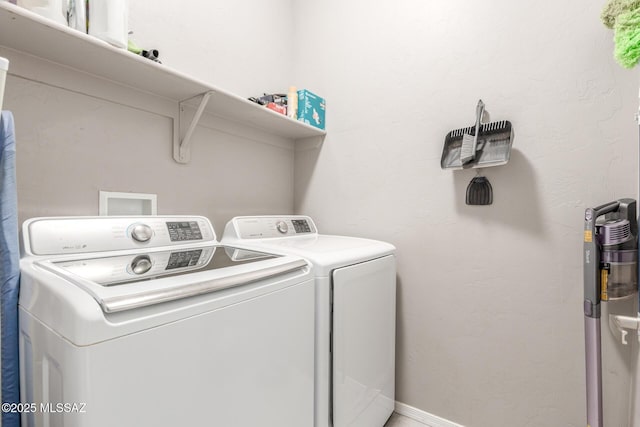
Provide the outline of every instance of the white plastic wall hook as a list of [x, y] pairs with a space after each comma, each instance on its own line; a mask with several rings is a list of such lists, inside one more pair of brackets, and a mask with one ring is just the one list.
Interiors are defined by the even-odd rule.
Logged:
[[627, 329], [638, 331], [640, 341], [640, 312], [638, 317], [634, 317], [618, 315], [609, 315], [609, 322], [610, 328], [615, 335], [618, 331], [621, 335], [621, 341], [624, 346], [628, 344], [626, 337], [628, 333]]

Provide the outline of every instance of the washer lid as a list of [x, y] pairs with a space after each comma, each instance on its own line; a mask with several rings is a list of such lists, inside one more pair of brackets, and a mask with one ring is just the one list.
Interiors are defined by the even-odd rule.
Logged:
[[284, 254], [297, 255], [309, 260], [314, 266], [315, 276], [328, 276], [333, 269], [395, 254], [395, 247], [388, 243], [375, 240], [353, 237], [326, 235], [313, 235], [301, 237], [286, 237], [274, 239], [254, 240], [235, 240], [223, 238], [222, 242], [252, 249]]
[[77, 276], [103, 286], [111, 286], [127, 284], [154, 279], [161, 277], [172, 277], [199, 272], [255, 263], [266, 260], [278, 258], [279, 256], [262, 252], [240, 249], [232, 247], [215, 245], [216, 246], [191, 247], [151, 252], [136, 252], [123, 255], [115, 255], [92, 258], [74, 259], [69, 259], [61, 261], [52, 261], [51, 264], [65, 273]]
[[308, 263], [299, 257], [274, 255], [263, 252], [253, 251], [219, 245], [213, 246], [195, 246], [142, 252], [138, 251], [115, 255], [98, 257], [68, 257], [42, 261], [35, 261], [35, 265], [54, 273], [68, 282], [81, 288], [92, 295], [106, 313], [128, 310], [240, 286], [302, 270], [309, 267]]
[[391, 255], [395, 252], [395, 247], [388, 243], [375, 240], [354, 237], [319, 234], [316, 225], [310, 217], [299, 215], [282, 215], [278, 216], [245, 216], [235, 217], [226, 224], [222, 240], [223, 243], [272, 252], [302, 256], [312, 262], [316, 276], [327, 276], [333, 269]]

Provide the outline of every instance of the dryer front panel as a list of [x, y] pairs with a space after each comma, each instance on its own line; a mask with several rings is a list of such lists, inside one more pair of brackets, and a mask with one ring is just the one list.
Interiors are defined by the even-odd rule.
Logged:
[[394, 255], [373, 260], [334, 270], [332, 277], [333, 303], [332, 345], [333, 357], [332, 365], [333, 423], [334, 427], [360, 427], [383, 426], [394, 410], [395, 400], [395, 338], [396, 300], [396, 267]]

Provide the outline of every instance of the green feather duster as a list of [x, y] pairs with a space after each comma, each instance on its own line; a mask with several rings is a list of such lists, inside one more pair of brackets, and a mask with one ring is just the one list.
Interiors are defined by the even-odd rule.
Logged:
[[609, 0], [602, 10], [601, 15], [601, 19], [604, 25], [609, 28], [613, 30], [615, 24], [616, 18], [621, 14], [633, 10], [640, 8], [640, 0]]
[[621, 14], [616, 18], [614, 28], [615, 32], [614, 36], [615, 46], [614, 57], [624, 68], [633, 68], [638, 62], [640, 58], [640, 8]]

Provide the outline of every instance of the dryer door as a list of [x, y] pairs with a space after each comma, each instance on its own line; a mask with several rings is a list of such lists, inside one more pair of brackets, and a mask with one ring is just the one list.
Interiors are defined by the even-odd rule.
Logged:
[[334, 270], [332, 279], [333, 299], [333, 332], [332, 336], [333, 352], [333, 427], [382, 427], [393, 412], [395, 401], [395, 339], [396, 271], [395, 257], [391, 255], [381, 258]]

